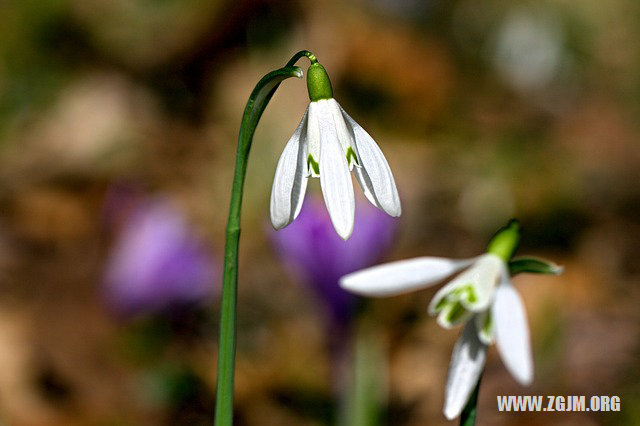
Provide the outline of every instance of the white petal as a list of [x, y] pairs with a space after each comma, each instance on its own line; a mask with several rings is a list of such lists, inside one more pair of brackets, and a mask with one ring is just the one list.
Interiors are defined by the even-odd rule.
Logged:
[[468, 279], [467, 281], [465, 277], [467, 276], [466, 271], [459, 276], [455, 278], [439, 289], [431, 300], [428, 307], [428, 311], [430, 315], [434, 315], [440, 311], [441, 306], [441, 301], [448, 296], [457, 288], [463, 285], [467, 285]]
[[481, 256], [473, 268], [475, 269], [473, 278], [474, 282], [474, 288], [477, 300], [471, 303], [463, 298], [462, 302], [467, 308], [475, 312], [483, 311], [487, 309], [493, 299], [494, 293], [501, 277], [501, 274], [505, 266], [504, 261], [494, 254], [487, 253]]
[[[465, 308], [474, 312], [479, 312], [487, 309], [490, 303], [504, 264], [498, 257], [492, 254], [484, 254], [476, 259], [473, 265], [439, 290], [434, 296], [429, 305], [429, 312], [432, 316], [437, 312], [436, 307], [444, 297], [449, 297], [459, 301], [463, 304]], [[472, 296], [466, 292], [455, 295], [451, 293], [462, 287], [468, 287], [473, 292]]]
[[[326, 120], [326, 114], [323, 114], [323, 110], [327, 108], [322, 107], [326, 101], [317, 101], [315, 102], [310, 102], [308, 109], [308, 124], [306, 130], [307, 151], [314, 161], [319, 162], [320, 158], [321, 135], [320, 120]], [[319, 177], [319, 175], [310, 167], [309, 174], [314, 177]]]
[[487, 347], [478, 339], [474, 321], [470, 319], [467, 323], [460, 337], [454, 347], [452, 354], [445, 391], [445, 402], [443, 412], [446, 417], [451, 420], [459, 416], [474, 390], [482, 372], [485, 364]]
[[320, 179], [323, 196], [333, 225], [337, 233], [345, 240], [349, 238], [353, 230], [355, 203], [352, 182], [345, 154], [338, 140], [336, 129], [328, 104], [318, 101], [320, 114], [318, 119], [320, 130]]
[[[355, 145], [354, 137], [351, 133], [350, 127], [348, 126], [342, 113], [342, 109], [335, 99], [326, 99], [327, 104], [333, 118], [337, 133], [338, 139], [346, 155], [347, 151], [349, 148], [353, 149], [357, 156], [357, 148]], [[353, 167], [352, 160], [349, 165], [351, 171]]]
[[367, 198], [375, 205], [380, 208], [388, 214], [395, 217], [400, 216], [401, 212], [401, 206], [394, 178], [388, 163], [379, 147], [367, 132], [358, 124], [341, 108], [342, 113], [350, 127], [354, 138], [361, 167], [356, 169], [356, 176]]
[[524, 385], [531, 384], [533, 377], [533, 367], [529, 331], [524, 307], [520, 298], [513, 286], [509, 283], [507, 278], [497, 289], [492, 311], [495, 329], [495, 337], [498, 351], [507, 369], [517, 381]]
[[343, 289], [362, 295], [379, 297], [396, 295], [431, 286], [472, 263], [473, 259], [458, 260], [433, 257], [420, 257], [418, 258], [388, 263], [365, 269], [343, 276], [339, 282]]
[[300, 211], [306, 190], [307, 182], [306, 166], [305, 162], [307, 153], [305, 136], [307, 127], [308, 108], [300, 123], [286, 145], [277, 165], [272, 188], [270, 208], [271, 221], [275, 229], [280, 229], [286, 226], [296, 218]]

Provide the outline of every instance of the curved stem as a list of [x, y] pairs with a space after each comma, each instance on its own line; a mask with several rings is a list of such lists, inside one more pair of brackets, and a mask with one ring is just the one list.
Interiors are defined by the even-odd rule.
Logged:
[[303, 57], [307, 57], [310, 61], [312, 65], [313, 64], [317, 63], [317, 59], [315, 55], [311, 52], [306, 50], [301, 50], [294, 55], [285, 66], [293, 66], [299, 59]]
[[479, 378], [475, 388], [469, 400], [465, 406], [461, 414], [460, 421], [460, 426], [474, 426], [475, 424], [477, 412], [477, 404], [479, 391], [482, 378], [482, 373]]
[[238, 139], [238, 143], [226, 235], [220, 321], [218, 367], [215, 421], [215, 426], [231, 426], [233, 419], [233, 400], [236, 336], [236, 316], [237, 294], [238, 259], [242, 197], [248, 159], [254, 133], [260, 118], [268, 103], [282, 81], [291, 77], [302, 78], [302, 69], [288, 65], [264, 76], [258, 83], [252, 92], [245, 108]]

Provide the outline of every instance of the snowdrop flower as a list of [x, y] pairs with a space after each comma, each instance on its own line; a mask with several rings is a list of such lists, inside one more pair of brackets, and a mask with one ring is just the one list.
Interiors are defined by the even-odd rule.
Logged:
[[312, 58], [312, 64], [308, 70], [307, 83], [310, 103], [300, 123], [286, 145], [277, 165], [272, 189], [270, 211], [272, 224], [275, 229], [284, 228], [299, 215], [309, 177], [319, 177], [323, 195], [334, 229], [345, 240], [349, 238], [353, 230], [355, 203], [350, 171], [354, 169], [356, 177], [369, 201], [392, 217], [401, 215], [400, 201], [393, 176], [385, 157], [371, 136], [346, 113], [334, 98], [330, 80], [322, 65]]
[[559, 274], [563, 269], [553, 263], [533, 258], [511, 258], [519, 242], [519, 223], [514, 220], [506, 227], [500, 230], [491, 241], [485, 254], [474, 258], [460, 260], [435, 257], [423, 257], [380, 265], [344, 276], [340, 282], [342, 287], [355, 293], [367, 296], [390, 296], [428, 287], [456, 273], [461, 272], [435, 294], [429, 305], [429, 313], [437, 317], [438, 323], [446, 329], [465, 323], [464, 330], [453, 350], [446, 387], [444, 413], [451, 420], [460, 414], [473, 391], [483, 370], [488, 346], [495, 341], [500, 355], [507, 369], [518, 382], [524, 385], [530, 384], [533, 378], [533, 366], [528, 326], [524, 306], [512, 284], [510, 275], [523, 272]]

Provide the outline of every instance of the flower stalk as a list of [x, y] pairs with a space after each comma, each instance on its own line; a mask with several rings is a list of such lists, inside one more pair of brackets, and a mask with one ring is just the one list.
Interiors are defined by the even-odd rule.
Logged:
[[353, 353], [346, 396], [338, 424], [346, 426], [376, 426], [383, 423], [383, 409], [387, 394], [387, 380], [385, 367], [387, 362], [381, 339], [370, 319], [365, 307], [365, 311], [361, 313], [355, 322], [351, 344]]
[[469, 400], [463, 409], [461, 414], [460, 421], [460, 426], [474, 426], [476, 421], [478, 396], [482, 377], [482, 373], [480, 373], [480, 377], [477, 382], [474, 390]]
[[291, 77], [302, 78], [302, 70], [294, 65], [297, 60], [306, 55], [312, 63], [316, 62], [315, 56], [307, 51], [301, 51], [294, 55], [284, 67], [269, 73], [260, 80], [252, 92], [247, 102], [240, 127], [226, 233], [226, 237], [220, 321], [218, 367], [215, 421], [215, 426], [231, 426], [233, 422], [233, 400], [236, 340], [238, 257], [242, 198], [248, 160], [253, 138], [258, 122], [268, 103], [282, 81]]

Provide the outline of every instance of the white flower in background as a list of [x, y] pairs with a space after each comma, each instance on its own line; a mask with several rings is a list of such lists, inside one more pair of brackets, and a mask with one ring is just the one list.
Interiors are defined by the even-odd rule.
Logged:
[[487, 253], [475, 258], [459, 260], [435, 257], [423, 257], [380, 265], [349, 274], [341, 278], [340, 285], [345, 289], [364, 296], [391, 296], [429, 287], [456, 273], [461, 272], [435, 294], [429, 305], [429, 314], [437, 316], [438, 323], [446, 329], [466, 322], [463, 332], [453, 350], [445, 392], [444, 415], [451, 420], [460, 414], [474, 389], [483, 370], [488, 346], [495, 340], [499, 354], [507, 369], [518, 382], [524, 385], [530, 384], [533, 378], [533, 366], [528, 325], [523, 304], [511, 281], [510, 273], [526, 272], [559, 274], [563, 269], [553, 263], [531, 258], [522, 258], [509, 261], [518, 243], [519, 234], [517, 221], [513, 221], [492, 239]]
[[400, 200], [391, 170], [383, 154], [371, 136], [347, 114], [333, 97], [331, 85], [325, 70], [319, 63], [314, 62], [309, 69], [307, 79], [310, 103], [300, 123], [285, 147], [277, 166], [272, 189], [270, 211], [272, 223], [275, 229], [283, 228], [293, 221], [300, 212], [309, 176], [320, 178], [322, 193], [333, 225], [337, 233], [345, 240], [349, 238], [353, 230], [354, 216], [354, 195], [350, 172], [354, 170], [358, 181], [370, 202], [393, 217], [401, 216]]

